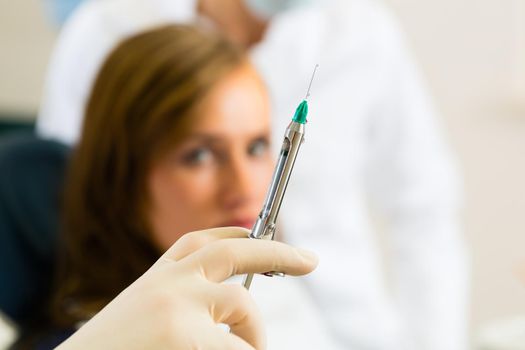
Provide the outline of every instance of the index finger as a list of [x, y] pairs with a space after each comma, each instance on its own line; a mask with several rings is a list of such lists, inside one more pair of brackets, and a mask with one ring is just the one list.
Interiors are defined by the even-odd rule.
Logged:
[[250, 273], [262, 273], [270, 271], [276, 271], [285, 273], [289, 275], [304, 275], [314, 270], [319, 260], [314, 253], [301, 249], [292, 247], [286, 244], [270, 240], [248, 239], [227, 239], [211, 243], [180, 261], [199, 271], [209, 280], [213, 282], [221, 282], [234, 275]]
[[247, 238], [250, 231], [244, 228], [238, 227], [223, 227], [219, 228], [215, 228], [187, 233], [180, 238], [161, 256], [165, 259], [177, 261], [198, 250], [210, 243], [218, 240], [234, 238]]

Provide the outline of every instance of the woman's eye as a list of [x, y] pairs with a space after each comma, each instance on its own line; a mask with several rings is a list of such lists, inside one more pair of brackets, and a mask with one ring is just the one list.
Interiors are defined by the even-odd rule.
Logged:
[[251, 143], [248, 150], [249, 155], [252, 156], [258, 157], [262, 156], [268, 152], [269, 146], [269, 141], [266, 139], [260, 139]]
[[183, 157], [183, 162], [188, 165], [201, 165], [206, 163], [212, 160], [213, 156], [213, 155], [212, 151], [206, 148], [197, 148], [186, 153]]

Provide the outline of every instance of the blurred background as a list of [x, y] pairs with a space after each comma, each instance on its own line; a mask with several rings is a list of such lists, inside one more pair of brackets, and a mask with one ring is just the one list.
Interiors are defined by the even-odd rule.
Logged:
[[[471, 325], [473, 346], [478, 349], [525, 349], [525, 104], [525, 0], [385, 0], [398, 16], [423, 71], [447, 130], [449, 139], [459, 158], [463, 174], [465, 191], [464, 230], [470, 251], [472, 272]], [[46, 67], [58, 32], [45, 15], [44, 3], [40, 0], [0, 0], [0, 127], [0, 132], [6, 128], [30, 128], [34, 120], [41, 96]], [[520, 345], [489, 345], [504, 341], [495, 338], [521, 338]], [[0, 331], [0, 339], [8, 337], [10, 332], [4, 326]]]

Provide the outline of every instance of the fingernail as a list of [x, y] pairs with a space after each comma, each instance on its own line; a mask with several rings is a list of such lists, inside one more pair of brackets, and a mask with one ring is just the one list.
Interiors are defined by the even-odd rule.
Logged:
[[314, 252], [300, 248], [296, 248], [296, 249], [299, 253], [301, 255], [306, 259], [313, 262], [317, 263], [319, 259], [318, 258], [318, 257]]

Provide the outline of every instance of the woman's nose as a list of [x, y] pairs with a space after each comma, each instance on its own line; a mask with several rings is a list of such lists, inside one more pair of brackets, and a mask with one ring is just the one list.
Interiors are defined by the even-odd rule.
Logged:
[[224, 168], [222, 176], [223, 178], [223, 194], [224, 204], [229, 208], [233, 208], [246, 203], [250, 201], [255, 190], [254, 183], [254, 175], [252, 167], [247, 157], [237, 156], [238, 157], [233, 157], [229, 160]]

